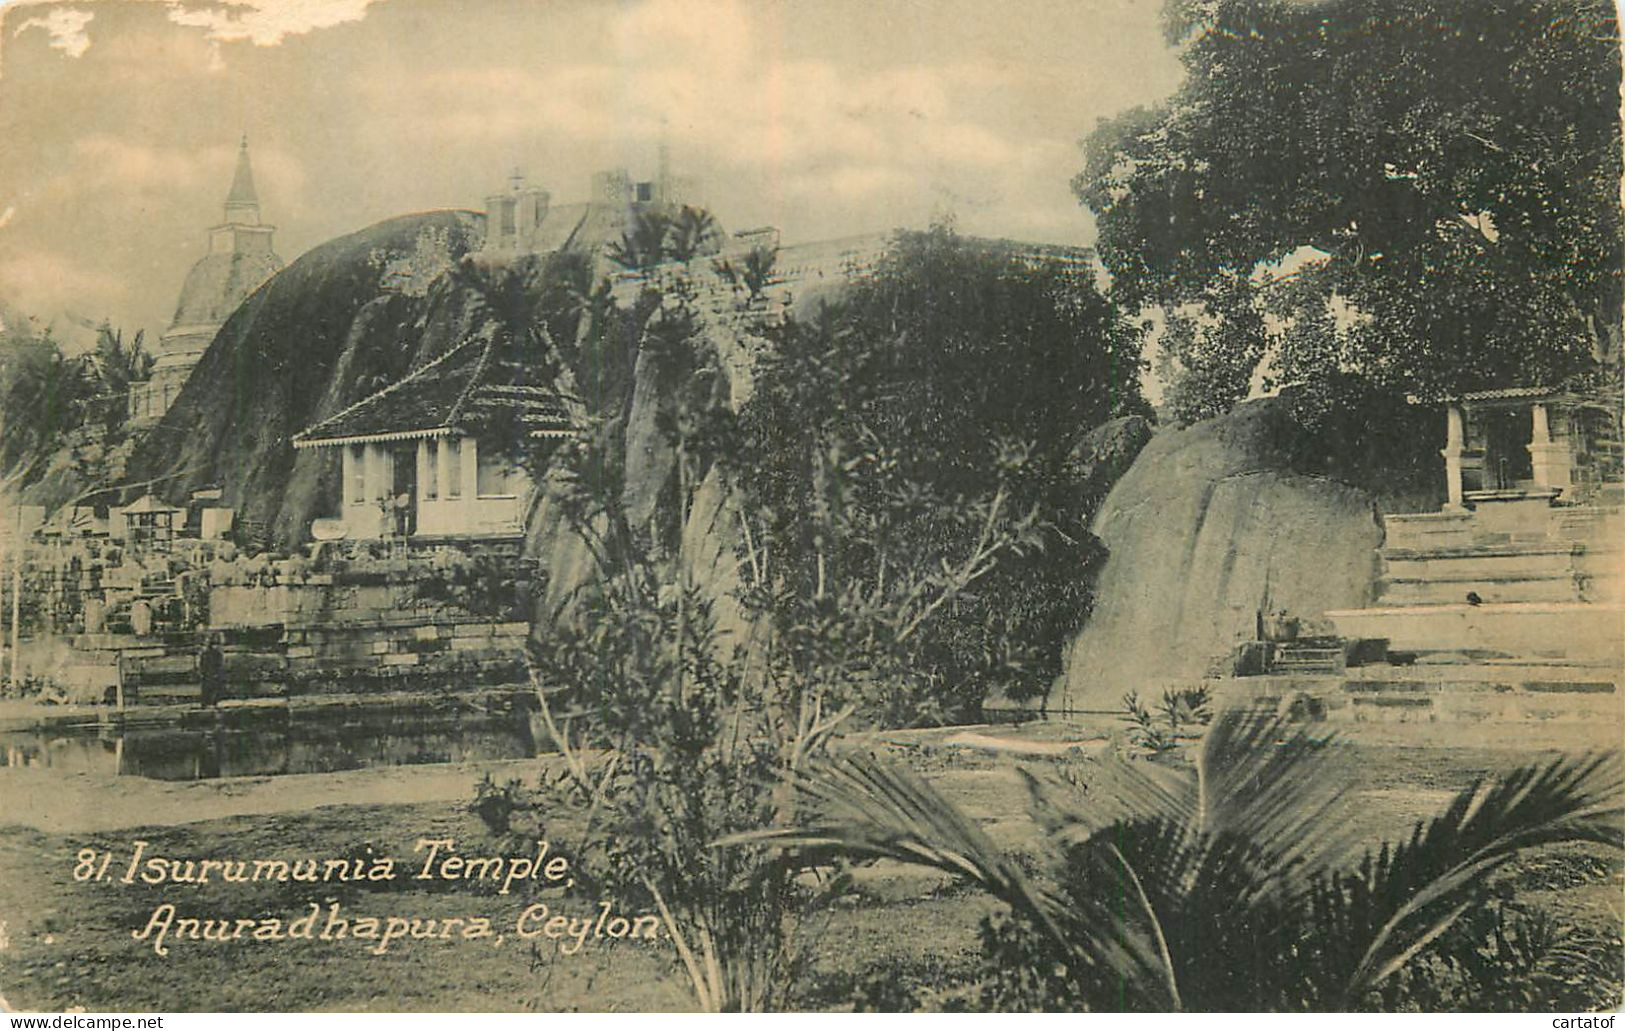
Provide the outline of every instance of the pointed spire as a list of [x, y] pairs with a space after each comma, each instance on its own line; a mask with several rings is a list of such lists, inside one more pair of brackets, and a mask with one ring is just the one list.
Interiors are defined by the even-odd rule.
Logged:
[[233, 180], [225, 204], [226, 221], [257, 224], [259, 220], [259, 206], [249, 157], [246, 131], [242, 136]]

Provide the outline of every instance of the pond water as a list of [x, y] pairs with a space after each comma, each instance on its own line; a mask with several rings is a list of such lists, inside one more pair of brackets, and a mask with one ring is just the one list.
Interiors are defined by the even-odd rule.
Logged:
[[309, 714], [288, 718], [204, 727], [54, 729], [0, 733], [0, 766], [46, 767], [66, 773], [88, 772], [173, 780], [331, 772], [372, 767], [526, 758], [538, 755], [538, 731], [530, 714], [520, 711], [500, 714], [458, 715], [412, 712], [365, 715]]

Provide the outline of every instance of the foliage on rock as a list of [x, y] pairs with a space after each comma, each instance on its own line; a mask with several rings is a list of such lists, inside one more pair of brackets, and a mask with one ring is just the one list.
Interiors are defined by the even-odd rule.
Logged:
[[1083, 573], [1098, 549], [1086, 526], [1099, 496], [1079, 489], [1069, 456], [1082, 434], [1112, 417], [1140, 410], [1138, 338], [1079, 272], [1025, 262], [1014, 255], [940, 230], [901, 236], [882, 265], [837, 304], [773, 330], [751, 399], [742, 412], [730, 467], [745, 498], [755, 550], [772, 557], [761, 604], [789, 633], [838, 613], [842, 621], [867, 625], [859, 639], [889, 641], [900, 652], [867, 658], [888, 695], [872, 711], [886, 724], [931, 723], [970, 716], [995, 687], [1018, 699], [1041, 693], [1060, 669], [1062, 646], [1088, 612]]

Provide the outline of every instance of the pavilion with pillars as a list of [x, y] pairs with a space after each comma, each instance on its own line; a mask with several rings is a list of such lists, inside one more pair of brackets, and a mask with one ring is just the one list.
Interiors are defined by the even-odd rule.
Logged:
[[1575, 504], [1594, 499], [1621, 480], [1621, 426], [1618, 400], [1537, 386], [1495, 389], [1462, 394], [1447, 403], [1447, 441], [1443, 451], [1449, 507], [1458, 509], [1488, 502], [1526, 499]]
[[1445, 460], [1447, 502], [1442, 511], [1385, 514], [1379, 573], [1367, 608], [1325, 612], [1344, 639], [1383, 640], [1391, 651], [1443, 663], [1461, 677], [1461, 663], [1489, 664], [1473, 674], [1487, 681], [1517, 685], [1584, 682], [1614, 694], [1625, 666], [1625, 489], [1621, 463], [1621, 399], [1608, 393], [1538, 387], [1512, 387], [1461, 394], [1447, 404]]
[[521, 533], [526, 501], [533, 487], [527, 475], [482, 434], [492, 415], [512, 419], [530, 437], [568, 437], [573, 431], [568, 411], [552, 391], [535, 386], [500, 382], [503, 363], [493, 358], [494, 340], [470, 339], [384, 388], [294, 436], [294, 448], [338, 448], [342, 473], [338, 512], [319, 527], [327, 535], [359, 539], [391, 537], [478, 537], [509, 536]]

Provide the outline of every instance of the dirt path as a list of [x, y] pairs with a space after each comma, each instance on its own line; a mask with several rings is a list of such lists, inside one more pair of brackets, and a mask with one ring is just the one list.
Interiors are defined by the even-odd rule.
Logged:
[[488, 773], [498, 780], [533, 777], [540, 759], [372, 768], [352, 771], [175, 782], [88, 774], [68, 774], [48, 768], [0, 768], [0, 826], [20, 825], [54, 833], [89, 832], [141, 826], [166, 826], [237, 816], [303, 811], [331, 805], [381, 805], [470, 800], [475, 782]]

